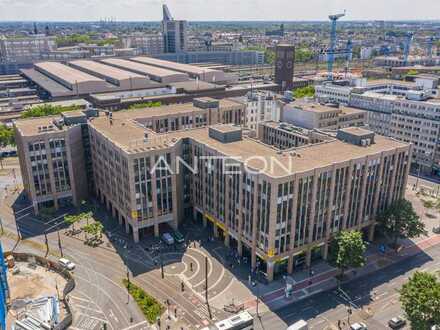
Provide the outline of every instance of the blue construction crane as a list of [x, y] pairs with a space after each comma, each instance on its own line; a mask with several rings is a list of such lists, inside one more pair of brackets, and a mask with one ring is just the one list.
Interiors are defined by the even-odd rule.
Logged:
[[334, 59], [336, 44], [336, 26], [337, 22], [341, 17], [345, 16], [345, 10], [344, 13], [334, 15], [330, 15], [329, 18], [331, 22], [331, 26], [330, 43], [329, 48], [327, 52], [328, 66], [328, 78], [329, 80], [333, 80], [333, 69]]
[[353, 56], [353, 43], [351, 37], [350, 37], [347, 42], [346, 47], [346, 51], [345, 49], [346, 55], [346, 59], [345, 74], [345, 78], [347, 78], [347, 76], [349, 69], [349, 65], [352, 60]]
[[413, 38], [413, 34], [412, 32], [408, 32], [406, 35], [405, 43], [404, 44], [404, 56], [403, 61], [404, 59], [403, 66], [407, 66], [408, 62], [408, 59], [410, 51], [411, 43]]

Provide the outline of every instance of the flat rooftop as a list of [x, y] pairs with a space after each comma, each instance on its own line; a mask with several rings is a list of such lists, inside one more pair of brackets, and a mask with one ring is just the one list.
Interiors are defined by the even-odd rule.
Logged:
[[342, 113], [340, 114], [344, 115], [357, 114], [366, 113], [366, 111], [359, 109], [351, 107], [343, 106], [339, 106], [339, 109], [342, 110]]
[[283, 122], [267, 121], [265, 122], [261, 122], [260, 125], [266, 126], [271, 128], [278, 129], [291, 133], [302, 135], [306, 137], [308, 136], [309, 132], [311, 132], [311, 130], [293, 125], [288, 123]]
[[198, 111], [202, 112], [207, 110], [194, 106], [193, 103], [185, 103], [181, 104], [174, 104], [166, 105], [158, 107], [154, 107], [131, 110], [112, 112], [113, 121], [118, 120], [124, 120], [128, 119], [135, 120], [138, 118], [149, 118], [165, 116], [176, 115]]
[[168, 84], [171, 86], [176, 87], [176, 89], [180, 89], [188, 93], [193, 93], [203, 91], [221, 90], [225, 90], [225, 86], [213, 84], [211, 83], [199, 80], [197, 81], [193, 80], [189, 80], [187, 81], [179, 82], [175, 82]]
[[303, 111], [318, 112], [322, 113], [339, 111], [340, 109], [336, 104], [334, 105], [318, 103], [318, 102], [301, 99], [298, 99], [288, 104], [290, 105], [297, 108], [301, 108]]
[[75, 94], [73, 91], [42, 73], [32, 68], [33, 69], [21, 69], [20, 71], [37, 85], [49, 93], [53, 97], [70, 96]]
[[31, 109], [38, 106], [44, 105], [59, 106], [63, 107], [76, 106], [86, 107], [91, 104], [90, 103], [84, 99], [73, 99], [69, 100], [66, 100], [50, 102], [45, 102], [43, 103], [26, 106], [26, 109]]
[[42, 70], [54, 76], [58, 77], [72, 85], [83, 82], [103, 82], [103, 80], [94, 76], [73, 68], [58, 62], [42, 62], [34, 64], [34, 65], [37, 70]]
[[135, 72], [148, 76], [154, 76], [163, 78], [166, 77], [178, 75], [181, 76], [188, 76], [184, 73], [183, 73], [167, 69], [157, 67], [149, 65], [131, 61], [123, 59], [112, 58], [110, 59], [105, 59], [101, 60], [101, 62], [129, 70]]
[[398, 85], [408, 87], [415, 87], [416, 85], [416, 83], [415, 82], [411, 82], [399, 80], [387, 79], [379, 79], [375, 80], [367, 80], [367, 87], [369, 87], [381, 85]]
[[[359, 146], [337, 140], [333, 140], [297, 148], [293, 151], [281, 152], [277, 149], [246, 137], [239, 141], [224, 143], [220, 142], [213, 138], [209, 137], [209, 127], [174, 132], [163, 134], [158, 134], [144, 128], [131, 119], [128, 114], [125, 119], [114, 117], [111, 125], [107, 117], [94, 118], [91, 122], [91, 126], [93, 127], [116, 145], [130, 154], [134, 154], [171, 147], [182, 138], [189, 138], [198, 143], [203, 144], [227, 157], [237, 157], [242, 160], [246, 160], [249, 167], [255, 170], [261, 171], [270, 176], [277, 177], [307, 172], [315, 168], [320, 168], [366, 156], [379, 154], [384, 151], [390, 151], [396, 148], [404, 148], [409, 145], [381, 136], [376, 136], [375, 143], [368, 146]], [[148, 139], [144, 141], [145, 133], [148, 133]], [[265, 166], [265, 164], [275, 164], [272, 166]]]
[[15, 123], [16, 128], [20, 131], [22, 136], [26, 136], [30, 137], [31, 136], [42, 135], [50, 131], [40, 132], [39, 127], [47, 126], [46, 127], [52, 126], [52, 130], [49, 132], [60, 132], [64, 130], [64, 127], [60, 129], [52, 123], [54, 119], [59, 119], [61, 116], [50, 116], [46, 117], [42, 117], [25, 119], [18, 119]]
[[363, 136], [368, 135], [374, 132], [371, 131], [363, 128], [357, 127], [347, 127], [339, 130], [349, 133], [353, 135], [362, 137]]
[[75, 60], [68, 63], [99, 74], [103, 76], [109, 77], [116, 80], [126, 80], [138, 78], [145, 78], [145, 76], [128, 71], [117, 68], [97, 62], [89, 60]]
[[198, 67], [193, 65], [180, 63], [153, 58], [140, 56], [141, 57], [135, 57], [131, 58], [131, 60], [155, 66], [164, 67], [178, 71], [189, 73], [195, 75], [202, 75], [205, 73], [213, 72], [217, 72], [219, 70], [213, 70], [211, 69]]

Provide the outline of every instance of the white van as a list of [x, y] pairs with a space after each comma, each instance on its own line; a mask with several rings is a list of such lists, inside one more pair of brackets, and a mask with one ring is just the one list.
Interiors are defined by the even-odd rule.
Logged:
[[60, 258], [58, 262], [59, 262], [60, 266], [67, 269], [71, 271], [72, 270], [75, 268], [75, 264], [69, 260], [65, 258]]
[[168, 245], [173, 245], [174, 243], [174, 239], [170, 233], [164, 233], [162, 236], [162, 240]]

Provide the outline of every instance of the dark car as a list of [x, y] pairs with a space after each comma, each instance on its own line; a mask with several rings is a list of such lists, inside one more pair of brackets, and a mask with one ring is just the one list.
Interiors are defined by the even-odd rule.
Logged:
[[399, 329], [406, 325], [406, 320], [399, 316], [398, 317], [394, 317], [388, 321], [388, 324], [391, 329]]
[[176, 243], [180, 244], [185, 242], [185, 239], [183, 235], [178, 231], [174, 231], [171, 233]]

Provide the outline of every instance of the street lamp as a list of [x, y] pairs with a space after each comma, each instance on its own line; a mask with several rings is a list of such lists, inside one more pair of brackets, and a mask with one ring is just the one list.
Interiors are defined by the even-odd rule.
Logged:
[[60, 237], [59, 228], [57, 229], [58, 243], [60, 251], [61, 257], [63, 257], [63, 251]]

